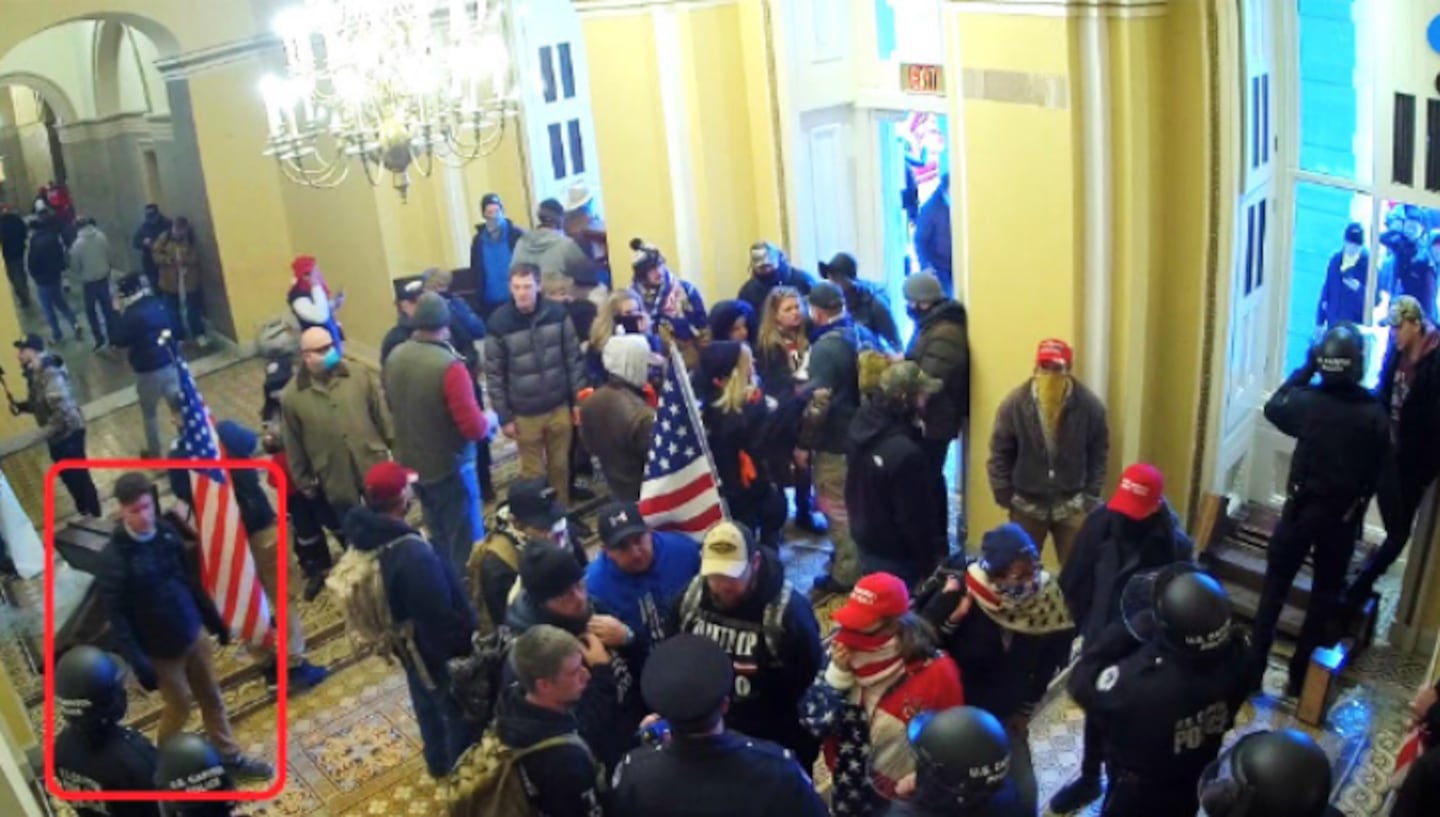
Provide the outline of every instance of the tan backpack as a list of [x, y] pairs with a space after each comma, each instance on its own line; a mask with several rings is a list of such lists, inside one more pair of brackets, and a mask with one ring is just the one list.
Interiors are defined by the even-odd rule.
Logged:
[[424, 685], [433, 689], [435, 685], [418, 653], [413, 634], [413, 622], [396, 623], [392, 616], [380, 564], [380, 557], [391, 548], [412, 538], [415, 534], [407, 534], [372, 551], [361, 551], [353, 547], [346, 550], [325, 579], [326, 587], [336, 600], [344, 614], [348, 634], [361, 656], [375, 655], [390, 663], [397, 661], [417, 673]]
[[484, 558], [487, 554], [493, 554], [500, 558], [506, 565], [517, 572], [516, 586], [518, 586], [519, 547], [511, 535], [501, 530], [493, 530], [486, 538], [475, 544], [467, 561], [466, 570], [471, 590], [471, 600], [477, 614], [478, 622], [477, 633], [482, 636], [495, 632], [503, 622], [492, 621], [484, 595], [482, 576], [482, 566]]
[[548, 738], [523, 749], [513, 749], [502, 742], [492, 727], [486, 730], [480, 741], [469, 748], [456, 763], [447, 779], [445, 789], [448, 817], [533, 817], [538, 811], [532, 801], [520, 764], [526, 756], [566, 745], [580, 746], [589, 755], [588, 745], [574, 732]]

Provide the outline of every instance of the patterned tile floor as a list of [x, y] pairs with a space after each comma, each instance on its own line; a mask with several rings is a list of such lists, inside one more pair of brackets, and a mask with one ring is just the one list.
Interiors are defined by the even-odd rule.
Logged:
[[[404, 815], [423, 817], [442, 812], [435, 785], [424, 772], [419, 739], [401, 672], [373, 658], [355, 662], [346, 638], [314, 639], [311, 660], [339, 668], [321, 687], [292, 697], [288, 704], [286, 786], [278, 799], [242, 809], [252, 817], [330, 817]], [[1383, 803], [1385, 785], [1406, 724], [1405, 697], [1425, 671], [1424, 662], [1381, 647], [1368, 651], [1347, 678], [1348, 687], [1329, 728], [1316, 733], [1346, 777], [1337, 802], [1350, 817], [1376, 814]], [[1043, 800], [1068, 780], [1078, 764], [1083, 717], [1067, 696], [1057, 690], [1038, 711], [1032, 729], [1032, 751]], [[252, 679], [226, 691], [236, 716], [237, 735], [248, 750], [275, 759], [275, 707], [261, 684]], [[202, 390], [217, 417], [253, 418], [261, 369], [253, 360], [201, 379]], [[139, 436], [139, 414], [133, 406], [92, 422], [92, 454], [126, 454]], [[1292, 724], [1291, 708], [1273, 698], [1284, 677], [1277, 663], [1267, 677], [1268, 696], [1257, 697], [1242, 714], [1238, 731]], [[6, 458], [4, 468], [26, 508], [38, 511], [39, 479], [44, 472], [44, 452], [32, 449]], [[781, 550], [792, 582], [804, 588], [825, 568], [828, 544], [796, 538]], [[38, 679], [15, 644], [14, 629], [24, 625], [0, 617], [0, 657], [24, 694], [34, 692]], [[335, 630], [335, 612], [322, 598], [298, 607], [311, 633]], [[502, 486], [513, 469], [513, 453], [496, 450]], [[841, 599], [823, 601], [816, 610], [826, 623]], [[141, 714], [158, 704], [137, 692], [136, 712]], [[223, 659], [236, 666], [249, 659], [230, 653]], [[822, 772], [816, 784], [827, 785]]]

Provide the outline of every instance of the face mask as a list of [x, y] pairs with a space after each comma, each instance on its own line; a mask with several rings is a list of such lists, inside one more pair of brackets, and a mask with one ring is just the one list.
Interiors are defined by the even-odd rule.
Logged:
[[157, 529], [153, 526], [149, 532], [142, 534], [128, 528], [127, 524], [126, 530], [130, 537], [137, 542], [143, 543], [148, 542], [154, 539], [156, 535]]
[[1343, 250], [1345, 254], [1353, 256], [1359, 254], [1362, 248], [1359, 244], [1348, 242], [1344, 244]]
[[1038, 592], [1039, 588], [1038, 582], [1034, 581], [1016, 585], [999, 585], [997, 588], [1000, 594], [1010, 601], [1021, 601], [1033, 596]]
[[341, 361], [341, 356], [338, 349], [332, 347], [325, 355], [323, 359], [323, 365], [326, 371], [333, 370]]
[[917, 321], [921, 319], [925, 313], [917, 307], [909, 304], [906, 308], [906, 312], [912, 319]]

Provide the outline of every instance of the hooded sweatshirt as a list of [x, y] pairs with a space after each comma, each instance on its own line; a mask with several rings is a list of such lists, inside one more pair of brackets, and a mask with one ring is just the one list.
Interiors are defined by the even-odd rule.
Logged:
[[92, 223], [80, 228], [70, 250], [72, 263], [76, 275], [82, 283], [96, 283], [110, 280], [109, 246], [107, 236]]
[[543, 283], [561, 276], [572, 279], [585, 277], [592, 264], [590, 259], [576, 242], [559, 230], [543, 225], [523, 235], [515, 245], [510, 266], [528, 263], [540, 268]]
[[[603, 814], [597, 780], [600, 771], [587, 748], [572, 744], [564, 744], [531, 754], [521, 761], [526, 781], [535, 793], [533, 804], [544, 817], [599, 817]], [[518, 684], [512, 684], [504, 690], [497, 702], [495, 727], [500, 740], [511, 749], [524, 749], [549, 738], [578, 733], [579, 723], [573, 712], [558, 712], [531, 704]]]
[[649, 569], [642, 574], [627, 574], [603, 554], [589, 563], [586, 573], [586, 583], [589, 594], [607, 607], [634, 632], [636, 641], [646, 646], [660, 641], [675, 633], [668, 621], [669, 612], [699, 570], [700, 559], [698, 547], [694, 541], [679, 533], [654, 531], [651, 535], [654, 558]]
[[916, 490], [914, 475], [924, 473], [927, 467], [923, 450], [917, 442], [917, 434], [907, 417], [892, 409], [888, 401], [878, 399], [865, 403], [856, 414], [850, 430], [845, 498], [850, 517], [852, 535], [861, 551], [914, 566], [913, 576], [901, 577], [916, 582], [931, 572], [937, 554], [948, 550], [946, 531], [938, 522], [945, 517], [934, 507], [937, 500], [934, 491]]

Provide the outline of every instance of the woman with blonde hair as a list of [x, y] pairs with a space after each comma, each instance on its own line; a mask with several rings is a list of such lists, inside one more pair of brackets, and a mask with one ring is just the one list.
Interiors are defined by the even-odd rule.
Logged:
[[[783, 402], [798, 398], [805, 388], [810, 347], [802, 297], [800, 291], [790, 286], [777, 286], [765, 297], [754, 344], [756, 365], [765, 394]], [[815, 510], [811, 468], [796, 465], [789, 449], [785, 449], [772, 458], [772, 469], [781, 485], [793, 485], [795, 494], [795, 521], [797, 526], [813, 533], [824, 533], [827, 527], [824, 516]]]
[[612, 336], [628, 334], [642, 334], [649, 339], [652, 350], [660, 352], [660, 345], [639, 295], [630, 289], [617, 289], [610, 294], [599, 307], [588, 334], [588, 348], [585, 353], [586, 369], [592, 383], [601, 384], [607, 381], [608, 375], [603, 364], [603, 352], [606, 344]]

